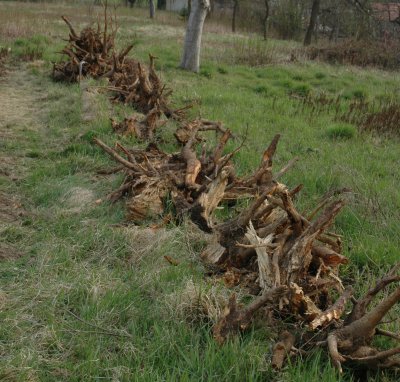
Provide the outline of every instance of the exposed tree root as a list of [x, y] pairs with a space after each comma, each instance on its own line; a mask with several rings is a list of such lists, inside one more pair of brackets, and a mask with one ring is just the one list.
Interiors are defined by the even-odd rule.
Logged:
[[[314, 345], [324, 337], [333, 363], [340, 371], [342, 362], [351, 361], [365, 366], [382, 367], [394, 367], [398, 364], [397, 351], [378, 351], [371, 345], [373, 337], [377, 333], [396, 338], [396, 334], [377, 332], [376, 327], [391, 307], [400, 300], [400, 286], [367, 313], [367, 308], [378, 293], [392, 284], [400, 282], [397, 266], [362, 298], [354, 302], [353, 310], [342, 320], [347, 302], [352, 298], [353, 289], [349, 287], [345, 289], [339, 275], [340, 266], [349, 260], [341, 254], [341, 237], [329, 231], [333, 221], [345, 204], [338, 193], [321, 202], [310, 214], [304, 215], [297, 210], [293, 199], [301, 187], [290, 191], [284, 184], [277, 182], [272, 170], [272, 161], [280, 136], [275, 136], [263, 155], [260, 165], [251, 176], [237, 177], [229, 155], [222, 152], [230, 135], [229, 130], [224, 131], [215, 147], [205, 151], [198, 157], [197, 147], [203, 142], [197, 127], [192, 130], [181, 151], [174, 154], [167, 154], [152, 144], [145, 150], [130, 150], [117, 145], [125, 158], [99, 140], [94, 141], [115, 160], [125, 167], [126, 176], [124, 184], [111, 196], [113, 200], [124, 195], [128, 197], [128, 217], [136, 222], [173, 213], [177, 222], [185, 214], [204, 231], [211, 234], [210, 244], [206, 247], [201, 256], [204, 262], [213, 265], [219, 274], [225, 274], [227, 284], [238, 285], [243, 284], [253, 294], [260, 294], [246, 308], [238, 305], [234, 294], [213, 331], [216, 341], [221, 344], [236, 332], [245, 330], [262, 307], [282, 317], [294, 317], [299, 324], [320, 332]], [[250, 199], [249, 205], [232, 218], [223, 220], [215, 218], [216, 210], [242, 198]], [[295, 342], [290, 335], [275, 347], [274, 366], [280, 368]], [[335, 301], [336, 292], [342, 294]], [[314, 343], [308, 340], [308, 347]]]
[[[400, 301], [400, 285], [392, 293], [382, 300], [372, 309], [368, 312], [364, 312], [360, 315], [349, 315], [350, 318], [344, 326], [329, 334], [328, 341], [330, 355], [334, 365], [342, 372], [341, 363], [349, 359], [356, 361], [369, 362], [373, 361], [373, 367], [385, 367], [388, 362], [393, 363], [392, 356], [399, 353], [399, 348], [386, 351], [380, 352], [370, 346], [376, 331], [376, 328], [385, 315], [394, 305]], [[389, 278], [395, 281], [393, 277], [383, 278], [378, 285], [381, 286], [384, 284], [388, 285], [387, 281]], [[371, 291], [361, 300], [369, 299]], [[358, 306], [356, 302], [355, 308]]]
[[[131, 45], [118, 54], [114, 47], [116, 25], [105, 13], [104, 27], [86, 28], [78, 34], [67, 19], [63, 18], [70, 31], [69, 44], [62, 52], [68, 56], [68, 61], [54, 66], [54, 78], [72, 82], [80, 80], [84, 76], [109, 79], [107, 89], [111, 91], [115, 100], [134, 106], [142, 115], [136, 114], [120, 122], [112, 121], [113, 129], [118, 133], [135, 136], [139, 140], [151, 142], [145, 149], [127, 148], [118, 143], [112, 148], [95, 137], [94, 142], [120, 165], [111, 172], [122, 171], [125, 175], [122, 185], [108, 196], [112, 202], [125, 197], [128, 212], [126, 217], [138, 224], [157, 219], [173, 219], [177, 224], [186, 216], [202, 230], [209, 234], [209, 242], [200, 257], [226, 285], [240, 287], [255, 298], [246, 306], [239, 305], [233, 293], [226, 308], [213, 329], [214, 338], [221, 345], [237, 332], [246, 330], [256, 315], [263, 316], [266, 325], [270, 316], [291, 321], [291, 331], [282, 330], [280, 338], [274, 348], [272, 366], [281, 369], [288, 355], [299, 353], [305, 344], [309, 347], [326, 345], [333, 363], [339, 371], [344, 363], [380, 368], [399, 367], [399, 348], [378, 350], [373, 346], [374, 335], [383, 335], [398, 342], [399, 334], [377, 329], [384, 316], [400, 299], [399, 264], [361, 298], [355, 301], [352, 287], [345, 288], [340, 277], [340, 266], [349, 262], [342, 252], [342, 241], [340, 236], [330, 232], [334, 220], [345, 204], [342, 194], [346, 189], [331, 193], [306, 214], [296, 209], [295, 198], [302, 188], [301, 184], [291, 190], [278, 180], [297, 163], [297, 157], [290, 161], [279, 171], [273, 173], [273, 160], [280, 138], [279, 134], [274, 137], [264, 152], [257, 168], [250, 174], [238, 177], [233, 159], [242, 146], [227, 153], [227, 144], [234, 135], [220, 123], [202, 119], [186, 120], [185, 111], [190, 105], [177, 109], [171, 108], [167, 99], [171, 93], [162, 83], [155, 70], [155, 57], [151, 55], [148, 67], [128, 57]], [[155, 143], [156, 131], [171, 117], [179, 126], [174, 135], [180, 148], [174, 153], [163, 152]], [[206, 131], [216, 131], [217, 141], [211, 148], [204, 136]], [[309, 332], [313, 335], [304, 344], [295, 329]], [[388, 290], [387, 295], [375, 304], [371, 304], [380, 291]], [[353, 298], [353, 310], [346, 316], [346, 305]], [[170, 258], [165, 258], [171, 264], [176, 265]]]
[[175, 110], [170, 107], [168, 99], [172, 92], [164, 86], [155, 69], [155, 56], [149, 54], [150, 60], [148, 68], [136, 60], [127, 56], [132, 49], [133, 45], [128, 46], [118, 53], [115, 48], [115, 38], [118, 27], [115, 19], [107, 13], [107, 4], [104, 8], [104, 23], [97, 22], [97, 28], [85, 27], [80, 33], [76, 32], [69, 20], [62, 16], [70, 31], [68, 45], [60, 52], [68, 57], [66, 61], [54, 64], [52, 76], [55, 81], [78, 82], [87, 77], [98, 79], [102, 78], [109, 80], [106, 89], [112, 93], [112, 99], [132, 106], [138, 111], [145, 114], [144, 118], [139, 120], [133, 116], [125, 119], [119, 123], [112, 119], [112, 127], [118, 132], [135, 135], [139, 140], [152, 140], [156, 130], [165, 124], [161, 117], [180, 119], [184, 115], [185, 109]]
[[228, 305], [225, 309], [219, 321], [214, 327], [213, 331], [214, 337], [218, 343], [223, 344], [231, 332], [235, 332], [239, 330], [244, 330], [248, 327], [252, 320], [255, 312], [266, 304], [282, 297], [287, 292], [287, 288], [282, 286], [266, 291], [245, 308], [241, 308], [237, 305], [235, 293], [230, 297]]

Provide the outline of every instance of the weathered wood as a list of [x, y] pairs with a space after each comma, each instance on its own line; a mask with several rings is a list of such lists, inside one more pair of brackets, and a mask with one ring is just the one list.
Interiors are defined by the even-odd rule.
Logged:
[[273, 245], [271, 244], [274, 238], [273, 234], [266, 236], [268, 237], [262, 238], [258, 237], [256, 232], [252, 223], [250, 222], [247, 232], [245, 235], [251, 244], [255, 246], [255, 250], [257, 254], [257, 260], [259, 271], [259, 279], [260, 287], [264, 290], [280, 285], [279, 278], [279, 269], [278, 271], [278, 275], [272, 263], [272, 258], [271, 254]]
[[[372, 309], [361, 317], [347, 325], [329, 334], [328, 339], [329, 352], [333, 363], [338, 370], [342, 371], [341, 363], [346, 361], [345, 355], [349, 358], [354, 357], [355, 359], [364, 357], [358, 357], [361, 348], [369, 345], [375, 333], [375, 329], [376, 327], [385, 315], [394, 305], [400, 301], [400, 287], [397, 287], [392, 293], [381, 301]], [[386, 354], [386, 358], [391, 356]]]
[[339, 320], [343, 313], [347, 302], [350, 298], [354, 290], [350, 287], [345, 290], [345, 291], [335, 303], [330, 307], [315, 318], [313, 320], [309, 325], [312, 330], [316, 329], [317, 327], [325, 325], [329, 323], [333, 320]]
[[210, 242], [200, 255], [201, 259], [207, 264], [217, 265], [222, 263], [225, 259], [226, 248], [225, 248], [220, 244], [219, 243], [216, 237], [214, 235], [214, 238], [212, 242]]
[[212, 219], [212, 215], [214, 211], [218, 206], [223, 198], [225, 189], [228, 182], [228, 178], [230, 173], [230, 168], [225, 168], [211, 183], [208, 188], [207, 192], [203, 192], [199, 197], [196, 202], [191, 209], [191, 216], [192, 220], [202, 229], [207, 232], [211, 232], [214, 225]]
[[284, 362], [291, 350], [294, 345], [295, 341], [295, 336], [291, 333], [287, 331], [283, 331], [280, 336], [279, 341], [275, 345], [273, 349], [273, 354], [271, 363], [273, 368], [280, 370], [283, 366]]
[[201, 169], [201, 162], [197, 158], [196, 154], [192, 147], [194, 143], [197, 130], [194, 130], [191, 137], [182, 149], [181, 154], [183, 158], [187, 165], [186, 169], [185, 182], [186, 186], [192, 188], [197, 189], [201, 186], [195, 182]]
[[93, 138], [93, 142], [100, 147], [115, 160], [123, 165], [129, 169], [139, 173], [143, 172], [144, 171], [135, 164], [131, 162], [130, 162], [119, 155], [116, 151], [112, 149], [99, 139], [97, 138]]
[[78, 36], [69, 20], [64, 16], [61, 16], [61, 17], [67, 25], [69, 28], [71, 35], [74, 39], [78, 39]]
[[236, 300], [236, 295], [234, 294], [230, 297], [229, 302], [222, 315], [222, 316], [213, 329], [214, 337], [219, 344], [223, 344], [231, 333], [233, 333], [239, 330], [245, 330], [251, 322], [256, 311], [269, 302], [273, 301], [280, 298], [287, 293], [287, 288], [282, 286], [265, 291], [262, 295], [257, 298], [245, 308], [238, 307]]

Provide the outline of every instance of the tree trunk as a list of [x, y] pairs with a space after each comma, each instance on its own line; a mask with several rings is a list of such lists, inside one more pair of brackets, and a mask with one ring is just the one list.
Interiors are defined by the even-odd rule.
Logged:
[[153, 19], [155, 15], [155, 5], [154, 0], [150, 0], [149, 2], [149, 6], [150, 18]]
[[309, 25], [305, 36], [304, 42], [304, 46], [307, 46], [311, 44], [311, 41], [312, 37], [315, 27], [319, 11], [320, 1], [321, 0], [314, 0], [312, 6], [311, 14], [310, 19]]
[[232, 32], [235, 33], [236, 31], [236, 21], [237, 13], [239, 5], [239, 0], [234, 0], [234, 4], [232, 18]]
[[332, 41], [333, 39], [337, 40], [337, 36], [339, 23], [339, 11], [336, 7], [333, 12], [333, 22], [332, 29], [329, 35], [329, 41]]
[[166, 0], [157, 0], [157, 9], [161, 10], [165, 10], [166, 8]]
[[214, 12], [215, 6], [215, 0], [210, 0], [210, 14], [211, 16]]
[[184, 48], [181, 64], [181, 68], [195, 72], [199, 72], [201, 40], [204, 22], [210, 7], [210, 0], [192, 0], [191, 9], [185, 37]]
[[268, 27], [267, 22], [268, 24], [269, 13], [270, 9], [269, 8], [269, 0], [266, 0], [264, 1], [265, 5], [265, 12], [263, 20], [263, 32], [264, 40], [267, 40], [267, 35]]

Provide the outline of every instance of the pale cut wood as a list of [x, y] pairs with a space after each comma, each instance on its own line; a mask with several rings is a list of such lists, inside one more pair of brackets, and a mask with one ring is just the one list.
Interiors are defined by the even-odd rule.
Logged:
[[245, 235], [251, 244], [255, 246], [255, 250], [257, 254], [257, 258], [259, 274], [259, 281], [260, 287], [264, 290], [269, 289], [278, 285], [278, 281], [276, 279], [276, 272], [272, 263], [271, 256], [271, 245], [274, 238], [273, 234], [268, 235], [267, 237], [263, 238], [258, 237], [253, 225], [251, 221], [250, 222], [247, 231]]
[[214, 239], [203, 251], [200, 256], [203, 261], [208, 264], [217, 265], [221, 263], [223, 261], [226, 250], [218, 241], [216, 237], [214, 237]]

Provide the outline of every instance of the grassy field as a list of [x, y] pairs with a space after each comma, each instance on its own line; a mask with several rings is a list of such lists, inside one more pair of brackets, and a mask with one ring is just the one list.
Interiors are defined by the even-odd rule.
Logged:
[[[289, 365], [280, 374], [271, 370], [269, 363], [274, 334], [259, 326], [219, 348], [210, 334], [211, 322], [201, 318], [201, 310], [194, 302], [206, 299], [218, 311], [231, 291], [204, 278], [204, 268], [197, 258], [205, 240], [190, 224], [165, 228], [140, 228], [124, 224], [124, 205], [105, 202], [105, 196], [121, 183], [121, 177], [98, 175], [98, 170], [114, 166], [107, 156], [89, 142], [94, 135], [111, 144], [116, 140], [109, 123], [109, 116], [128, 115], [129, 108], [110, 104], [103, 93], [96, 96], [95, 121], [84, 123], [80, 86], [54, 83], [50, 80], [51, 61], [57, 60], [68, 31], [59, 16], [65, 13], [78, 29], [95, 19], [101, 9], [97, 7], [17, 3], [0, 3], [0, 46], [10, 46], [15, 59], [8, 66], [8, 74], [0, 79], [0, 328], [0, 380], [19, 381], [335, 381], [356, 379], [347, 369], [341, 377], [331, 367], [325, 353], [319, 352]], [[345, 281], [355, 284], [358, 294], [400, 258], [400, 205], [399, 180], [400, 152], [399, 137], [359, 131], [357, 127], [337, 120], [334, 111], [317, 112], [302, 102], [304, 96], [316, 97], [321, 94], [337, 99], [344, 110], [355, 98], [384, 103], [400, 100], [400, 77], [398, 73], [328, 65], [306, 61], [296, 43], [260, 40], [257, 36], [231, 35], [215, 20], [206, 26], [201, 74], [192, 74], [177, 69], [184, 35], [184, 22], [173, 14], [159, 13], [155, 21], [150, 21], [141, 9], [119, 9], [119, 44], [135, 43], [133, 56], [145, 61], [149, 52], [158, 56], [158, 68], [163, 79], [174, 90], [173, 99], [177, 106], [189, 101], [198, 103], [191, 113], [222, 121], [240, 137], [247, 131], [246, 144], [235, 160], [243, 173], [256, 166], [263, 150], [277, 132], [283, 134], [274, 164], [278, 170], [296, 155], [300, 158], [298, 164], [283, 180], [290, 186], [305, 184], [297, 203], [301, 210], [309, 210], [327, 192], [345, 187], [353, 190], [346, 208], [336, 221], [335, 230], [344, 236], [345, 253], [352, 261], [345, 271]], [[380, 372], [369, 377], [374, 381], [397, 381], [398, 375]], [[169, 255], [181, 262], [176, 267], [169, 265], [163, 255]], [[398, 321], [388, 326], [395, 331], [400, 329]], [[33, 59], [27, 63], [16, 59], [28, 57]], [[136, 144], [127, 138], [121, 138], [128, 145]], [[171, 137], [168, 127], [162, 136]], [[400, 315], [398, 306], [391, 315]]]

